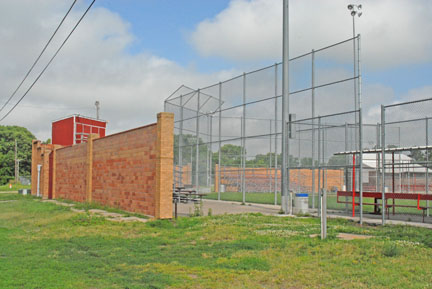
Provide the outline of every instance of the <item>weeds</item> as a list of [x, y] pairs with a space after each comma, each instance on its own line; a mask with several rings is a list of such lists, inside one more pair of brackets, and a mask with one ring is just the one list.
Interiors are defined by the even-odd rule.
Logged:
[[398, 247], [395, 243], [390, 243], [385, 245], [382, 252], [384, 256], [389, 257], [395, 257], [400, 255], [401, 253], [400, 249]]

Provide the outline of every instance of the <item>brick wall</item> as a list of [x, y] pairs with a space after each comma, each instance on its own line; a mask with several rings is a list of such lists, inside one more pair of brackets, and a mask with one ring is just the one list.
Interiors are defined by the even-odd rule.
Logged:
[[[270, 192], [274, 190], [274, 184], [275, 170], [272, 168], [246, 168], [245, 173], [245, 177], [246, 191], [251, 192]], [[219, 177], [219, 169], [217, 163], [215, 166], [215, 191], [218, 191], [218, 180], [221, 176], [221, 184], [225, 186], [225, 191], [230, 192], [236, 192], [241, 191], [241, 168], [233, 167], [228, 167], [222, 166]], [[312, 171], [307, 169], [290, 169], [290, 177], [291, 189], [295, 192], [299, 187], [302, 192], [312, 192]], [[344, 170], [326, 170], [326, 176], [327, 180], [326, 185], [326, 189], [330, 191], [336, 188], [340, 190], [342, 189], [344, 182]], [[280, 184], [281, 174], [280, 170], [277, 170], [278, 188], [277, 188], [280, 192]], [[315, 191], [317, 191], [318, 185], [318, 173], [316, 170], [315, 175]]]
[[56, 150], [55, 165], [55, 188], [55, 198], [67, 199], [80, 202], [86, 202], [86, 154], [87, 148], [86, 144], [78, 145], [67, 147]]
[[116, 207], [135, 212], [144, 212], [149, 215], [155, 216], [155, 201], [153, 192], [156, 190], [156, 156], [157, 124], [153, 124], [148, 126], [121, 133], [95, 140], [93, 144], [93, 166], [92, 179], [93, 185], [92, 200], [98, 203], [110, 206]]
[[[43, 168], [52, 171], [51, 175], [47, 173], [40, 176], [49, 188], [49, 180], [51, 176], [51, 188], [53, 198], [68, 199], [81, 202], [93, 202], [130, 211], [153, 216], [157, 218], [172, 218], [173, 150], [173, 140], [174, 118], [172, 113], [159, 113], [157, 123], [119, 133], [98, 139], [96, 135], [91, 135], [87, 143], [61, 148], [53, 147], [49, 145], [41, 145], [39, 141], [34, 141], [32, 171], [32, 181], [37, 178], [37, 172], [33, 167], [37, 168], [37, 164], [46, 160], [43, 164]], [[48, 168], [50, 154], [52, 158], [52, 166]]]

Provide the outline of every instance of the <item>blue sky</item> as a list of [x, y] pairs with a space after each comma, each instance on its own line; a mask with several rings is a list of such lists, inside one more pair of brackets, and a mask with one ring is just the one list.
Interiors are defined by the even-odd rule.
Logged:
[[[236, 68], [242, 70], [255, 69], [262, 66], [266, 66], [276, 61], [281, 61], [280, 57], [274, 57], [270, 60], [256, 59], [252, 61], [237, 61], [217, 56], [201, 56], [190, 42], [190, 35], [201, 21], [213, 18], [228, 7], [230, 0], [213, 0], [209, 1], [189, 0], [181, 1], [159, 0], [99, 0], [96, 5], [110, 10], [117, 13], [131, 25], [130, 30], [136, 38], [131, 46], [126, 49], [130, 54], [145, 52], [160, 56], [174, 61], [185, 67], [190, 67], [204, 73], [215, 72], [220, 70]], [[379, 68], [363, 66], [363, 82], [368, 83], [379, 83], [393, 88], [397, 97], [402, 96], [412, 89], [431, 84], [432, 64], [429, 60], [425, 63], [405, 64], [389, 68]], [[340, 35], [340, 40], [351, 36], [350, 34]], [[364, 16], [356, 21], [369, 21]], [[366, 37], [363, 41], [369, 41]], [[409, 58], [410, 54], [405, 56]]]
[[[281, 61], [282, 33], [282, 0], [97, 0], [95, 5], [41, 79], [15, 111], [2, 124], [21, 125], [29, 128], [41, 139], [49, 138], [51, 121], [74, 113], [92, 116], [95, 112], [94, 101], [101, 101], [101, 117], [109, 120], [111, 132], [120, 131], [154, 121], [156, 113], [163, 110], [163, 100], [182, 84], [195, 88], [199, 88]], [[432, 0], [362, 0], [363, 16], [356, 19], [356, 29], [362, 36], [362, 61], [363, 95], [367, 108], [364, 116], [376, 120], [379, 105], [416, 98], [432, 97], [432, 20]], [[0, 72], [4, 84], [0, 87], [1, 103], [14, 90], [70, 6], [72, 0], [5, 0], [0, 2]], [[344, 40], [352, 36], [352, 19], [346, 7], [352, 0], [290, 0], [290, 54], [294, 56]], [[22, 88], [27, 88], [87, 6], [91, 0], [79, 0], [49, 49]], [[344, 51], [350, 55], [332, 55], [333, 59], [339, 58], [349, 64], [351, 49]]]
[[136, 37], [135, 42], [127, 49], [131, 53], [140, 53], [144, 51], [173, 60], [184, 66], [192, 66], [201, 71], [206, 72], [210, 72], [228, 68], [233, 64], [222, 59], [199, 57], [188, 41], [188, 36], [194, 29], [196, 25], [204, 19], [213, 17], [227, 7], [230, 1], [228, 0], [187, 0], [183, 1], [163, 0], [101, 0], [96, 2], [98, 6], [106, 8], [117, 13], [128, 22], [131, 24], [130, 30]]

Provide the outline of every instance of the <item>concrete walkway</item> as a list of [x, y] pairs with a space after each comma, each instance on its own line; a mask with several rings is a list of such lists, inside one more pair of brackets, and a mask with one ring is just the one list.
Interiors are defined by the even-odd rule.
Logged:
[[[267, 215], [272, 215], [282, 217], [295, 217], [295, 215], [290, 215], [280, 214], [281, 207], [278, 205], [273, 205], [249, 203], [243, 205], [239, 202], [230, 201], [202, 200], [202, 215], [207, 216], [210, 209], [212, 215], [230, 214], [253, 213], [261, 213]], [[195, 207], [200, 208], [200, 204], [188, 203], [178, 203], [177, 212], [179, 216], [189, 216], [194, 213]], [[432, 229], [432, 224], [428, 223], [414, 222], [408, 222], [401, 220], [386, 220], [386, 224], [397, 225], [407, 225], [412, 226]], [[327, 214], [328, 218], [339, 218], [359, 222], [359, 217], [351, 217], [339, 214], [335, 211], [329, 210]], [[369, 217], [367, 214], [363, 219], [363, 224], [374, 225], [381, 225], [381, 219], [379, 216]], [[310, 212], [313, 217], [319, 217], [315, 209]], [[174, 203], [173, 205], [173, 216], [174, 214]]]
[[[253, 213], [261, 213], [267, 215], [276, 215], [280, 210], [280, 206], [261, 204], [245, 203], [247, 204], [243, 205], [239, 202], [230, 201], [204, 200], [202, 200], [202, 211], [203, 215], [207, 216], [210, 210], [212, 215], [230, 214]], [[178, 216], [188, 216], [194, 213], [195, 207], [200, 207], [200, 204], [188, 203], [177, 203]], [[175, 204], [173, 204], [173, 214], [175, 209]]]

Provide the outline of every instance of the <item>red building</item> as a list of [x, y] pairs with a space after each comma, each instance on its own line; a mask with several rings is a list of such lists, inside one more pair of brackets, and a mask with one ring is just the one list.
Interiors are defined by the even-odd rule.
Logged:
[[99, 120], [92, 118], [78, 115], [74, 115], [52, 122], [52, 144], [56, 144], [64, 146], [69, 146], [74, 144], [78, 144], [87, 141], [89, 134], [97, 134], [101, 137], [104, 137], [106, 132], [106, 126], [107, 122], [103, 120]]

